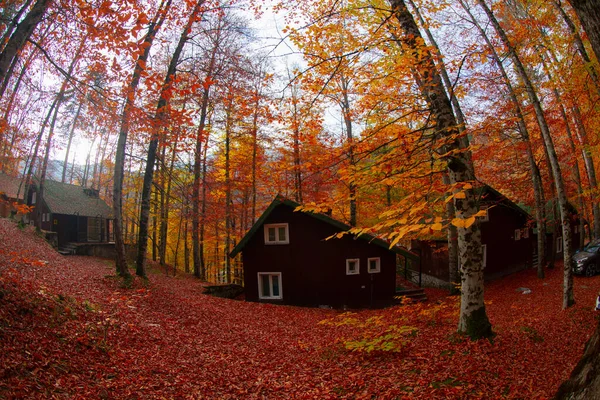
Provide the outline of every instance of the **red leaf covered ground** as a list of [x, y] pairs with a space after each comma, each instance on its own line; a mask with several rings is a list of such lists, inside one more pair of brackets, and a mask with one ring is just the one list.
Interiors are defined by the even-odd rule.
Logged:
[[[215, 298], [201, 294], [203, 284], [190, 277], [167, 277], [160, 273], [151, 274], [147, 287], [136, 281], [134, 289], [121, 288], [110, 261], [84, 257], [64, 257], [55, 252], [29, 229], [19, 230], [13, 222], [0, 219], [0, 398], [162, 399], [343, 398], [361, 399], [431, 398], [549, 398], [574, 367], [595, 324], [594, 300], [600, 286], [600, 278], [575, 278], [576, 307], [561, 311], [561, 269], [549, 270], [546, 280], [537, 280], [534, 271], [526, 271], [490, 284], [486, 289], [489, 316], [498, 336], [492, 341], [471, 342], [454, 334], [457, 316], [457, 297], [447, 297], [440, 291], [430, 290], [428, 303], [348, 314], [336, 311], [260, 304]], [[399, 352], [351, 352], [344, 347], [345, 342], [359, 343], [359, 347], [392, 332], [388, 340]], [[394, 335], [392, 326], [410, 326], [417, 331]], [[515, 291], [519, 287], [531, 288], [531, 295]]]

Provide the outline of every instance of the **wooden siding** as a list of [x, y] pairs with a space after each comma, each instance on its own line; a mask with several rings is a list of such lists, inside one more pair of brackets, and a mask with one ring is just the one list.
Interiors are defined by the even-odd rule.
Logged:
[[[258, 291], [258, 272], [281, 272], [282, 300], [267, 300], [274, 303], [309, 306], [325, 305], [340, 308], [378, 307], [388, 305], [392, 302], [395, 291], [395, 266], [396, 254], [380, 246], [371, 244], [364, 240], [356, 240], [348, 235], [340, 239], [324, 239], [340, 231], [331, 225], [301, 212], [293, 212], [292, 208], [280, 204], [270, 214], [242, 250], [242, 258], [244, 269], [245, 296], [248, 301], [260, 301]], [[276, 223], [289, 223], [289, 244], [275, 245], [264, 245], [264, 225]], [[346, 275], [346, 259], [360, 259], [359, 275]], [[367, 259], [379, 256], [381, 263], [381, 273], [367, 273]]]

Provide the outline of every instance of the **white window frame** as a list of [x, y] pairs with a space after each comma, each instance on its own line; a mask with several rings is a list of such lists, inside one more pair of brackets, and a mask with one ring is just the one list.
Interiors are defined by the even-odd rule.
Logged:
[[558, 237], [556, 240], [556, 253], [561, 253], [563, 250], [563, 239], [562, 237]]
[[37, 192], [33, 192], [32, 195], [31, 204], [36, 204], [36, 200], [37, 200], [36, 198]]
[[[263, 300], [274, 300], [283, 298], [282, 281], [282, 272], [257, 272], [258, 284], [258, 295], [259, 299]], [[269, 277], [270, 292], [272, 295], [273, 289], [272, 276], [278, 276], [279, 286], [279, 296], [264, 296], [263, 293], [262, 281], [261, 277], [264, 275], [270, 276]]]
[[[346, 259], [346, 275], [359, 275], [360, 273], [360, 259], [358, 258], [354, 258], [352, 259]], [[356, 264], [356, 269], [355, 271], [351, 271], [350, 268], [350, 264], [351, 262], [355, 262]]]
[[[278, 245], [289, 244], [289, 227], [288, 223], [276, 223], [272, 224], [264, 224], [264, 240], [266, 245]], [[269, 228], [274, 228], [276, 237], [275, 241], [269, 241]], [[283, 228], [281, 227], [285, 228], [285, 236], [286, 234], [285, 240], [280, 240], [279, 235], [279, 228]]]
[[575, 234], [579, 233], [579, 225], [575, 225], [574, 228], [574, 232]]
[[[367, 263], [367, 272], [370, 273], [380, 273], [381, 271], [381, 264], [380, 257], [371, 257], [373, 258], [368, 258]], [[375, 261], [376, 263], [376, 267], [375, 269], [371, 269], [371, 261]]]
[[514, 234], [514, 240], [517, 241], [521, 239], [521, 230], [519, 229], [515, 229]]

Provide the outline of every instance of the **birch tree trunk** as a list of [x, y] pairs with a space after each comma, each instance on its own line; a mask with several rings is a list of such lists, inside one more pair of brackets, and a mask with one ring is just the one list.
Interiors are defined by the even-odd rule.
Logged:
[[[571, 374], [570, 378], [562, 384], [554, 398], [556, 400], [570, 399], [573, 400], [585, 400], [589, 399], [600, 398], [600, 323], [599, 321], [592, 336], [586, 345], [583, 356]], [[600, 58], [600, 17], [597, 12], [600, 7], [600, 0], [570, 0], [573, 5], [578, 4], [579, 7], [578, 14], [590, 39], [593, 43], [593, 47], [597, 58]], [[582, 15], [582, 14], [592, 13], [592, 16]], [[587, 7], [581, 6], [581, 3], [586, 3]]]
[[487, 316], [484, 301], [483, 258], [479, 225], [474, 216], [478, 211], [474, 190], [470, 183], [474, 182], [473, 168], [467, 155], [471, 150], [453, 151], [460, 149], [458, 125], [450, 102], [429, 50], [423, 46], [420, 32], [412, 16], [403, 0], [391, 0], [393, 15], [400, 24], [402, 34], [398, 41], [405, 51], [413, 57], [414, 73], [420, 92], [427, 102], [435, 122], [436, 136], [447, 143], [442, 150], [448, 154], [451, 150], [454, 154], [446, 158], [448, 173], [451, 184], [463, 186], [464, 198], [454, 198], [456, 217], [464, 222], [458, 228], [458, 243], [461, 266], [461, 300], [458, 330], [466, 334], [473, 340], [493, 336], [492, 327]]
[[478, 3], [486, 14], [502, 42], [507, 49], [509, 55], [514, 63], [515, 69], [525, 86], [526, 91], [530, 101], [533, 106], [538, 124], [546, 147], [548, 157], [553, 175], [558, 201], [562, 227], [563, 247], [563, 259], [564, 263], [563, 272], [564, 277], [563, 296], [563, 309], [570, 307], [575, 303], [573, 291], [572, 261], [571, 254], [572, 249], [570, 220], [567, 205], [567, 199], [561, 169], [554, 146], [549, 127], [546, 120], [542, 106], [534, 87], [515, 49], [489, 7], [486, 4], [484, 0], [478, 0]]
[[501, 74], [509, 95], [517, 121], [517, 128], [526, 147], [526, 154], [530, 171], [535, 204], [535, 217], [538, 233], [536, 241], [538, 258], [537, 273], [538, 278], [545, 278], [546, 258], [546, 234], [547, 228], [545, 214], [545, 198], [542, 177], [534, 156], [532, 145], [527, 125], [522, 109], [521, 104], [514, 89], [508, 74], [494, 46], [485, 31], [473, 15], [468, 5], [462, 0], [460, 0], [461, 5], [468, 14], [473, 24], [477, 29], [484, 40], [490, 51], [493, 59]]

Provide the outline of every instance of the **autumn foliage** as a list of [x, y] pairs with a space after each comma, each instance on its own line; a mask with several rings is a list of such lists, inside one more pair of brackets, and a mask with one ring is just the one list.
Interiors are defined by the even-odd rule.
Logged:
[[[491, 284], [486, 288], [487, 310], [497, 335], [493, 340], [473, 342], [455, 333], [459, 300], [431, 288], [428, 303], [400, 305], [383, 310], [345, 312], [241, 302], [202, 295], [202, 283], [186, 275], [172, 277], [154, 269], [147, 283], [136, 281], [127, 289], [114, 276], [113, 261], [81, 257], [62, 257], [30, 229], [20, 230], [15, 223], [3, 219], [0, 223], [0, 240], [7, 245], [0, 255], [0, 396], [7, 398], [347, 398], [529, 398], [550, 398], [575, 364], [597, 319], [593, 305], [600, 277], [575, 279], [575, 290], [580, 302], [566, 311], [561, 310], [561, 271], [550, 270], [546, 281], [537, 280], [532, 269]], [[365, 343], [386, 343], [370, 350]], [[517, 290], [522, 287], [530, 288], [530, 295]]]

